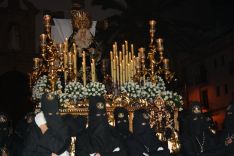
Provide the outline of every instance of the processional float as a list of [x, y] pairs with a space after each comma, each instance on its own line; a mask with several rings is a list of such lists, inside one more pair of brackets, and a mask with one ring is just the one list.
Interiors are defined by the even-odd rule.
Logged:
[[[51, 36], [51, 15], [44, 15], [43, 19], [44, 29], [44, 33], [40, 35], [40, 49], [41, 53], [40, 57], [33, 58], [33, 70], [28, 74], [30, 79], [30, 86], [32, 89], [32, 98], [36, 105], [35, 110], [40, 109], [40, 99], [43, 93], [48, 92], [51, 94], [58, 94], [60, 101], [60, 111], [61, 115], [67, 114], [78, 115], [83, 115], [87, 116], [88, 112], [88, 96], [102, 95], [106, 98], [107, 111], [110, 123], [113, 124], [113, 110], [117, 107], [125, 107], [129, 112], [130, 130], [132, 130], [133, 110], [144, 108], [148, 110], [150, 115], [150, 125], [154, 128], [156, 136], [162, 141], [168, 142], [171, 153], [177, 153], [180, 149], [180, 143], [178, 137], [179, 128], [177, 119], [178, 111], [182, 110], [183, 101], [181, 96], [174, 92], [166, 90], [165, 82], [169, 83], [173, 80], [174, 74], [170, 69], [169, 63], [169, 59], [165, 58], [163, 42], [162, 38], [155, 38], [155, 32], [156, 20], [149, 20], [149, 30], [150, 42], [148, 48], [140, 47], [136, 51], [134, 45], [125, 40], [122, 44], [115, 42], [110, 46], [112, 49], [109, 54], [109, 66], [105, 61], [99, 60], [97, 52], [93, 49], [90, 51], [84, 51], [83, 48], [90, 45], [93, 36], [89, 34], [89, 30], [91, 21], [86, 11], [81, 9], [79, 10], [72, 10], [72, 21], [74, 32], [71, 39], [64, 39], [64, 43], [56, 44]], [[102, 69], [103, 81], [98, 83], [97, 76], [96, 64], [101, 61], [102, 65]], [[87, 41], [86, 39], [82, 45], [79, 37], [87, 36]], [[171, 131], [170, 136], [166, 136], [167, 130]], [[110, 66], [109, 72], [107, 67]], [[74, 143], [72, 149], [74, 151]]]

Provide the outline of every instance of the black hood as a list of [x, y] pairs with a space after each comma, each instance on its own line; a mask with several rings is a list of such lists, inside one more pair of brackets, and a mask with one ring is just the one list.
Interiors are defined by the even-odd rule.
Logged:
[[9, 131], [9, 123], [7, 115], [3, 113], [0, 113], [0, 148], [5, 145], [8, 139]]
[[194, 136], [201, 136], [206, 127], [205, 123], [205, 119], [203, 114], [202, 111], [202, 107], [201, 103], [197, 102], [192, 102], [190, 105], [188, 115], [189, 115], [188, 117], [189, 135]]
[[122, 107], [116, 107], [114, 111], [115, 127], [118, 131], [125, 132], [125, 131], [128, 132], [129, 130], [129, 117], [128, 119], [129, 114], [127, 110], [128, 109], [126, 109]]
[[93, 147], [94, 145], [94, 149], [101, 152], [110, 151], [109, 145], [110, 147], [111, 143], [111, 136], [110, 127], [108, 123], [108, 119], [107, 117], [105, 99], [101, 96], [91, 96], [93, 97], [89, 97], [89, 106], [88, 125], [88, 131], [90, 138], [90, 142], [91, 140]]
[[226, 110], [226, 116], [224, 122], [224, 126], [225, 126], [224, 128], [229, 131], [234, 132], [234, 101], [231, 101]]
[[147, 111], [148, 110], [143, 109], [139, 109], [134, 112], [133, 125], [133, 133], [135, 138], [144, 145], [153, 149], [153, 147], [155, 144], [156, 137], [155, 136], [154, 131], [151, 129], [149, 121], [150, 121], [149, 115]]
[[64, 126], [64, 122], [63, 124], [62, 119], [59, 113], [59, 103], [58, 96], [56, 95], [49, 94], [45, 93], [47, 94], [43, 94], [41, 100], [41, 110], [43, 111], [45, 118], [46, 119], [48, 128], [53, 129], [56, 131], [59, 131], [60, 128]]
[[133, 133], [136, 135], [142, 135], [147, 132], [150, 128], [149, 121], [149, 116], [148, 112], [144, 109], [138, 109], [140, 110], [136, 110], [134, 113], [133, 124]]
[[198, 116], [202, 114], [202, 107], [201, 103], [200, 103], [196, 101], [195, 102], [191, 102], [190, 107], [189, 105], [188, 115], [191, 116]]

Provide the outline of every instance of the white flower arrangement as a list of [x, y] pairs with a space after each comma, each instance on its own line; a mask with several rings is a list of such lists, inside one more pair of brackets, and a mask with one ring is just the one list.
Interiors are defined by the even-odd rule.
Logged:
[[69, 103], [68, 93], [62, 93], [60, 94], [59, 95], [59, 102], [62, 107], [67, 108]]
[[70, 82], [65, 86], [64, 93], [59, 94], [59, 101], [61, 106], [65, 108], [67, 108], [71, 103], [72, 102], [76, 103], [78, 101], [86, 98], [87, 94], [87, 89], [79, 82]]
[[100, 96], [106, 93], [105, 85], [99, 82], [91, 82], [87, 84], [86, 87], [87, 92], [87, 96]]
[[166, 89], [164, 80], [159, 76], [156, 76], [157, 83], [156, 84], [156, 88], [160, 90], [161, 91], [165, 91]]
[[[144, 86], [142, 86], [142, 91], [141, 93], [143, 98], [147, 99], [148, 100], [152, 100], [163, 91], [165, 91], [166, 87], [165, 89], [165, 84], [163, 80], [162, 79], [158, 79], [160, 80], [155, 84], [150, 81], [146, 81], [144, 84]], [[161, 78], [160, 76], [159, 78]]]
[[155, 84], [153, 83], [149, 80], [146, 81], [143, 86], [139, 86], [137, 83], [133, 82], [128, 82], [124, 84], [121, 88], [121, 92], [123, 93], [127, 93], [128, 96], [135, 98], [144, 98], [148, 100], [152, 100], [153, 99], [163, 91], [166, 89], [165, 84], [163, 80], [160, 76], [156, 76], [157, 83]]
[[66, 94], [69, 99], [72, 100], [81, 100], [85, 98], [86, 98], [87, 94], [87, 91], [85, 87], [79, 82], [69, 82], [65, 87], [64, 93], [68, 93]]
[[174, 108], [178, 108], [180, 112], [182, 109], [183, 111], [183, 103], [182, 96], [177, 94], [176, 92], [168, 91], [163, 91], [165, 92], [161, 92], [160, 96], [162, 97], [165, 102], [166, 100], [166, 104], [173, 108], [174, 110]]
[[126, 93], [129, 97], [134, 98], [140, 98], [142, 97], [141, 88], [142, 87], [138, 86], [140, 85], [134, 82], [126, 82], [126, 84], [125, 82], [121, 88], [121, 92], [124, 93]]
[[[50, 89], [50, 87], [48, 77], [47, 75], [42, 75], [44, 76], [39, 77], [32, 89], [32, 96], [33, 100], [40, 100], [42, 95], [44, 94], [46, 89]], [[56, 87], [55, 94], [58, 94], [59, 89], [61, 92], [62, 88], [62, 87], [60, 79], [58, 79], [56, 83]]]

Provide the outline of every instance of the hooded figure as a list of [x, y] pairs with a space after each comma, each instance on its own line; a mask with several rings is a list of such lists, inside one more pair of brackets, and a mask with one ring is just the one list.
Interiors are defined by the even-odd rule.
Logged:
[[70, 137], [67, 126], [64, 123], [61, 117], [59, 114], [58, 97], [56, 95], [48, 94], [43, 94], [41, 100], [41, 108], [42, 112], [38, 113], [35, 117], [35, 121], [34, 124], [31, 129], [28, 137], [26, 143], [24, 150], [24, 156], [51, 156], [52, 154], [53, 153], [57, 155], [65, 156], [69, 156], [69, 153], [65, 150], [67, 150], [70, 144]]
[[199, 155], [206, 156], [218, 156], [223, 154], [222, 148], [217, 143], [215, 138], [215, 134], [214, 136], [209, 129], [204, 116], [202, 112], [202, 108], [200, 103], [196, 102], [195, 102], [191, 104], [191, 105], [188, 117], [187, 118], [188, 133], [182, 135], [181, 139], [182, 149], [181, 147], [182, 153], [182, 155], [191, 156], [195, 156]]
[[223, 136], [222, 139], [222, 143], [223, 141], [225, 145], [225, 149], [226, 153], [224, 153], [228, 156], [230, 156], [234, 155], [234, 101], [232, 101], [228, 106], [226, 110], [226, 116], [224, 122], [224, 128], [222, 136]]
[[167, 146], [158, 140], [153, 130], [154, 129], [151, 129], [149, 122], [149, 116], [148, 112], [144, 109], [139, 109], [141, 110], [137, 110], [134, 112], [133, 127], [133, 135], [132, 137], [128, 139], [127, 143], [129, 151], [129, 155], [132, 156], [165, 156], [170, 155]]
[[9, 148], [10, 148], [10, 127], [7, 115], [3, 113], [0, 113], [0, 155], [3, 155], [4, 151], [6, 153], [11, 152]]
[[128, 110], [124, 109], [126, 108], [120, 107], [116, 107], [114, 111], [115, 127], [116, 133], [118, 133], [118, 135], [124, 140], [122, 141], [126, 141], [127, 138], [130, 137], [131, 133], [129, 130], [129, 121], [128, 117], [129, 115]]
[[12, 145], [12, 152], [17, 154], [17, 156], [21, 156], [23, 155], [23, 151], [22, 150], [24, 147], [25, 142], [27, 137], [30, 132], [31, 126], [33, 125], [34, 121], [35, 114], [34, 112], [30, 112], [26, 114], [24, 118], [20, 120], [16, 127], [12, 137], [13, 138]]
[[123, 156], [127, 155], [120, 140], [113, 135], [112, 134], [111, 126], [108, 123], [108, 118], [107, 118], [105, 102], [104, 98], [99, 96], [94, 96], [96, 97], [90, 97], [89, 100], [89, 105], [88, 124], [88, 128], [81, 135], [77, 137], [76, 148], [76, 155], [79, 156], [92, 156], [96, 155], [107, 156]]
[[8, 139], [9, 133], [9, 124], [7, 116], [5, 114], [1, 113], [0, 116], [0, 148], [4, 147], [6, 144]]

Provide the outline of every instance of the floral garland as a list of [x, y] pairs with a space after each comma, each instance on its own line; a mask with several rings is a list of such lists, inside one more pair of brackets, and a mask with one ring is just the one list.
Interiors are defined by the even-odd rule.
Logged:
[[134, 98], [140, 98], [142, 97], [141, 88], [142, 87], [138, 86], [140, 85], [134, 82], [126, 82], [121, 88], [121, 92], [124, 93], [126, 93], [129, 97]]
[[174, 108], [178, 108], [181, 112], [183, 104], [182, 97], [175, 92], [170, 91], [166, 91], [166, 89], [165, 84], [163, 80], [160, 76], [156, 76], [157, 83], [155, 84], [148, 80], [145, 82], [143, 86], [141, 86], [138, 84], [134, 82], [128, 82], [124, 84], [121, 88], [121, 92], [124, 93], [126, 93], [129, 97], [134, 98], [142, 98], [147, 100], [148, 101], [153, 101], [156, 97], [161, 96], [166, 103], [168, 105], [174, 109]]
[[[33, 100], [40, 100], [43, 94], [45, 93], [46, 89], [50, 89], [50, 87], [48, 77], [47, 75], [42, 75], [44, 76], [39, 77], [32, 89], [32, 96]], [[55, 94], [58, 94], [58, 91], [61, 91], [63, 87], [62, 87], [60, 79], [58, 79], [56, 83], [56, 89]]]
[[85, 98], [86, 98], [87, 94], [86, 88], [79, 82], [70, 82], [65, 86], [64, 93], [59, 94], [59, 101], [61, 105], [61, 106], [66, 107], [67, 107], [69, 102], [73, 102], [75, 103], [79, 100], [81, 100]]
[[158, 82], [159, 83], [155, 84], [150, 81], [146, 81], [144, 85], [143, 87], [142, 85], [142, 97], [149, 100], [152, 100], [163, 91], [165, 91], [166, 88], [165, 85], [164, 81], [161, 78], [162, 77], [158, 77], [160, 78]]
[[174, 108], [178, 108], [180, 112], [182, 109], [183, 111], [183, 103], [182, 96], [177, 94], [177, 92], [168, 91], [164, 91], [162, 92], [161, 92], [160, 96], [162, 97], [165, 102], [166, 100], [166, 104], [173, 108], [174, 110]]
[[86, 87], [87, 92], [87, 96], [100, 96], [106, 93], [105, 85], [99, 82], [91, 82], [87, 84]]

